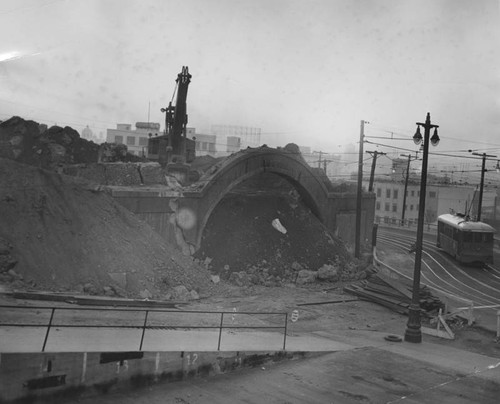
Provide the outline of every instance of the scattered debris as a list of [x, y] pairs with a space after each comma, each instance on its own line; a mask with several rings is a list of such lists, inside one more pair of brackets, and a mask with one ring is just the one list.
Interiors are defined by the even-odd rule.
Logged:
[[278, 218], [274, 219], [272, 222], [273, 229], [274, 228], [280, 232], [284, 234], [288, 233], [287, 232], [286, 228], [283, 226]]

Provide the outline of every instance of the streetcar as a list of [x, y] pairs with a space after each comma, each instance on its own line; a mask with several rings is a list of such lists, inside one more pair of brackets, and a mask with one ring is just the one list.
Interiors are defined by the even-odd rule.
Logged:
[[496, 231], [492, 226], [482, 222], [470, 221], [465, 215], [459, 214], [443, 214], [438, 217], [437, 246], [455, 258], [458, 262], [469, 264], [477, 263], [484, 264], [493, 264], [494, 235]]

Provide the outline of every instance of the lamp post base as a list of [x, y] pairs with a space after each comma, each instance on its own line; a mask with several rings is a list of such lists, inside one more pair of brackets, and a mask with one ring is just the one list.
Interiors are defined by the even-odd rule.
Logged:
[[407, 328], [405, 332], [404, 340], [407, 342], [418, 343], [422, 343], [422, 337], [420, 315], [420, 307], [412, 304], [409, 308], [409, 319], [407, 324]]

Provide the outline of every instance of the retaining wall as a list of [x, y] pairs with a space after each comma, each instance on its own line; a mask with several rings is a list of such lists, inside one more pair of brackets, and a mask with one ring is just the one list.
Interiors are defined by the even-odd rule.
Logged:
[[272, 351], [244, 353], [240, 352], [86, 352], [64, 353], [0, 353], [0, 403], [52, 402], [66, 398], [85, 397], [105, 394], [112, 391], [132, 389], [160, 382], [172, 382], [202, 375], [208, 376], [235, 370], [239, 368], [259, 366], [266, 363], [281, 361], [287, 359], [297, 359], [317, 354], [298, 352]]

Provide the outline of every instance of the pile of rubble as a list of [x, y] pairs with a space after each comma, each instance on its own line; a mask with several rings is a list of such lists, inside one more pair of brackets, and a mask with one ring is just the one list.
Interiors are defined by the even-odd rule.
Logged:
[[96, 182], [101, 185], [110, 186], [127, 186], [160, 185], [165, 186], [180, 187], [174, 177], [167, 177], [165, 170], [158, 163], [152, 162], [148, 162], [126, 163], [120, 162], [118, 163], [102, 163], [82, 164], [66, 166], [62, 169], [62, 173], [90, 181]]
[[31, 165], [50, 170], [55, 170], [59, 167], [68, 164], [98, 162], [99, 145], [81, 138], [77, 131], [69, 127], [53, 126], [49, 128], [45, 125], [18, 117], [13, 117], [0, 124], [0, 157], [14, 160], [18, 162]]
[[245, 182], [220, 201], [212, 213], [204, 232], [200, 248], [194, 255], [213, 272], [239, 286], [255, 285], [278, 286], [291, 283], [302, 285], [315, 282], [330, 282], [356, 280], [366, 277], [367, 261], [354, 259], [343, 241], [330, 234], [326, 228], [304, 203], [290, 183], [275, 174], [264, 173]]

